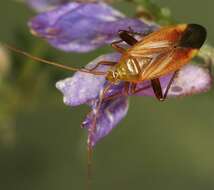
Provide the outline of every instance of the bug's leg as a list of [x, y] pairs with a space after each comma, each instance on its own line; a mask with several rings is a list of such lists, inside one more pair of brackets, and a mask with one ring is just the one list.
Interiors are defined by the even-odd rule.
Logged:
[[152, 87], [155, 95], [156, 97], [159, 101], [163, 101], [164, 99], [163, 98], [163, 94], [161, 84], [159, 78], [155, 78], [157, 79], [152, 79], [151, 82]]
[[124, 30], [120, 30], [118, 33], [119, 37], [128, 44], [132, 46], [133, 45], [134, 45], [138, 42], [133, 36], [129, 34], [129, 32]]
[[142, 33], [138, 32], [135, 32], [129, 25], [128, 29], [129, 27], [129, 30], [119, 30], [118, 34], [119, 32], [119, 36], [121, 33], [125, 33], [133, 37], [136, 35], [141, 36], [145, 36], [152, 32], [151, 30], [146, 31]]
[[177, 71], [175, 71], [168, 84], [166, 89], [164, 93], [163, 100], [165, 100], [168, 94], [169, 88], [170, 90], [171, 85], [173, 82], [179, 71], [178, 69]]
[[127, 96], [129, 93], [129, 89], [131, 85], [129, 82], [126, 82], [124, 86], [124, 87], [123, 91], [116, 93], [103, 99], [103, 101], [107, 101], [113, 99], [123, 96]]
[[117, 44], [124, 42], [122, 41], [124, 40], [119, 40], [111, 43], [112, 48], [113, 48], [119, 52], [119, 53], [123, 54], [126, 50]]
[[141, 88], [137, 88], [137, 84], [133, 85], [132, 84], [131, 93], [132, 95], [136, 94], [151, 87], [151, 84], [149, 84]]
[[141, 33], [139, 32], [135, 32], [131, 26], [128, 27], [129, 31], [128, 29], [129, 34], [142, 36], [148, 34], [145, 32]]
[[123, 96], [128, 96], [129, 94], [129, 90], [132, 84], [133, 83], [127, 82], [125, 82], [125, 85], [123, 90], [122, 93]]
[[137, 86], [137, 83], [132, 83], [131, 88], [130, 86], [130, 90], [131, 94], [134, 94], [136, 90]]
[[89, 128], [89, 146], [92, 146], [91, 142], [92, 143], [91, 139], [92, 141], [92, 138], [91, 138], [93, 134], [96, 130], [96, 126], [97, 116], [98, 116], [101, 105], [103, 102], [105, 96], [107, 92], [112, 85], [111, 83], [109, 84], [100, 92], [98, 101], [96, 105], [96, 107], [93, 111], [94, 115], [93, 124], [92, 122], [92, 126], [93, 127]]
[[131, 95], [133, 95], [139, 92], [147, 89], [151, 87], [151, 85], [150, 84], [138, 89], [137, 88], [137, 84], [135, 83], [126, 82], [125, 85], [124, 90], [122, 92], [116, 93], [112, 95], [107, 97], [106, 99], [105, 97], [103, 101], [107, 101], [108, 100], [117, 98], [121, 96], [126, 96], [130, 94]]
[[128, 30], [119, 30], [118, 34], [119, 32], [119, 34], [122, 33], [127, 33], [127, 34], [132, 36], [136, 35], [140, 35], [141, 36], [145, 34], [143, 33], [134, 32], [134, 31], [131, 27], [127, 27], [130, 29]]
[[103, 102], [104, 97], [107, 91], [108, 91], [112, 84], [108, 84], [100, 93], [98, 102], [97, 103], [95, 110], [92, 111], [92, 112], [94, 116], [92, 123], [92, 126], [88, 128], [88, 138], [87, 142], [88, 156], [87, 160], [88, 160], [87, 164], [88, 176], [88, 181], [89, 185], [91, 182], [92, 166], [92, 161], [93, 145], [93, 136], [96, 131], [97, 118], [101, 107], [101, 105]]
[[177, 70], [176, 73], [175, 71], [169, 82], [163, 95], [161, 84], [159, 78], [155, 79], [152, 79], [151, 81], [152, 87], [156, 97], [159, 101], [164, 101], [166, 98], [171, 85], [174, 79], [178, 72]]
[[92, 71], [93, 71], [97, 69], [100, 65], [112, 66], [116, 64], [117, 64], [117, 62], [109, 61], [101, 61], [99, 62], [93, 67], [87, 70]]
[[88, 169], [88, 181], [89, 187], [91, 182], [92, 166], [92, 160], [93, 146], [92, 142], [93, 138], [93, 135], [96, 130], [97, 119], [101, 105], [104, 101], [117, 98], [118, 97], [125, 96], [123, 95], [128, 95], [129, 91], [130, 84], [131, 83], [127, 82], [125, 84], [124, 90], [121, 92], [115, 94], [109, 97], [105, 98], [104, 98], [107, 92], [111, 86], [113, 84], [108, 84], [103, 90], [100, 94], [98, 104], [97, 102], [97, 106], [94, 112], [94, 118], [91, 129], [90, 127], [88, 131], [88, 161], [87, 165]]

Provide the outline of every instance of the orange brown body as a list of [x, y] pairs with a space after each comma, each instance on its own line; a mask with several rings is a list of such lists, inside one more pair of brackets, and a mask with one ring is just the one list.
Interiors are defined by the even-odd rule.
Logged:
[[202, 26], [195, 24], [181, 24], [175, 26], [165, 27], [157, 31], [150, 34], [137, 42], [129, 48], [126, 49], [122, 54], [121, 58], [117, 64], [108, 72], [107, 76], [107, 80], [114, 82], [119, 80], [131, 82], [135, 83], [142, 82], [146, 80], [150, 80], [155, 79], [178, 70], [184, 65], [190, 61], [197, 53], [199, 49], [202, 45], [206, 38], [206, 30]]

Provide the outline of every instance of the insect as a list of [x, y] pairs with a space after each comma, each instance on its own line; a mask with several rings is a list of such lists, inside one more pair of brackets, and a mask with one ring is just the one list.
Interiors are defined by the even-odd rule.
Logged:
[[[107, 80], [114, 82], [123, 80], [129, 82], [127, 85], [131, 85], [132, 93], [136, 93], [136, 84], [143, 81], [147, 80], [151, 80], [151, 84], [155, 94], [158, 100], [162, 101], [166, 99], [169, 88], [172, 83], [174, 78], [181, 67], [190, 61], [197, 53], [200, 48], [203, 44], [206, 38], [206, 29], [200, 25], [194, 24], [179, 24], [181, 25], [165, 27], [157, 31], [150, 34], [141, 40], [137, 41], [134, 37], [130, 35], [130, 32], [125, 31], [121, 31], [119, 35], [121, 39], [131, 46], [130, 48], [124, 50], [124, 49], [117, 45], [121, 41], [113, 43], [112, 46], [118, 51], [122, 54], [121, 58], [118, 63], [115, 64], [107, 74]], [[175, 73], [169, 83], [163, 95], [162, 90], [160, 84], [159, 77], [160, 77], [173, 72]]]
[[[84, 68], [80, 69], [66, 66], [61, 64], [43, 59], [32, 55], [28, 53], [10, 46], [4, 45], [11, 50], [37, 61], [59, 67], [71, 71], [78, 71], [97, 75], [106, 76], [106, 80], [110, 82], [102, 91], [99, 96], [99, 100], [97, 104], [94, 118], [93, 127], [90, 128], [89, 133], [88, 148], [92, 148], [91, 140], [92, 136], [96, 129], [96, 118], [102, 102], [105, 101], [105, 95], [111, 86], [112, 85], [120, 81], [125, 81], [125, 86], [123, 91], [118, 94], [110, 95], [112, 96], [107, 98], [114, 98], [119, 96], [126, 95], [131, 91], [131, 95], [144, 90], [149, 87], [138, 89], [136, 85], [146, 80], [151, 80], [151, 85], [153, 89], [154, 93], [158, 100], [162, 101], [166, 99], [170, 86], [179, 70], [182, 66], [186, 64], [195, 56], [206, 39], [206, 30], [203, 26], [196, 24], [179, 24], [179, 25], [164, 27], [138, 40], [134, 37], [137, 35], [141, 35], [131, 31], [120, 30], [118, 34], [121, 40], [111, 43], [112, 47], [122, 55], [118, 62], [102, 61], [98, 63], [92, 69]], [[174, 73], [166, 89], [163, 93], [159, 77], [169, 74], [170, 73]], [[98, 65], [109, 65], [110, 69], [106, 72], [97, 71]], [[121, 42], [125, 42], [130, 46], [126, 49], [119, 45]]]

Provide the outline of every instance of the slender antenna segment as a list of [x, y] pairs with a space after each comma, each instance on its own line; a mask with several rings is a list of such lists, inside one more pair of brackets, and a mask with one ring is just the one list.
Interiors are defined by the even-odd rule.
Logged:
[[106, 75], [106, 72], [96, 71], [90, 71], [89, 69], [79, 68], [75, 68], [61, 64], [60, 64], [56, 62], [43, 59], [21, 50], [7, 44], [2, 44], [4, 47], [12, 51], [22, 55], [31, 59], [35, 61], [39, 61], [37, 62], [48, 64], [65, 70], [70, 71], [74, 71], [72, 72], [77, 71], [91, 74], [98, 75]]

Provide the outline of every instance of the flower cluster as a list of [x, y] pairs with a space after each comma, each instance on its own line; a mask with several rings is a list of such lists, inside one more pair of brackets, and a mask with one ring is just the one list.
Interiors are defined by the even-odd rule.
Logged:
[[56, 9], [40, 14], [31, 20], [29, 24], [32, 33], [45, 39], [53, 46], [64, 51], [83, 52], [88, 52], [95, 49], [99, 47], [110, 43], [118, 38], [117, 34], [119, 30], [126, 30], [130, 27], [134, 29], [135, 32], [143, 33], [147, 33], [157, 27], [152, 24], [149, 25], [138, 19], [132, 19], [125, 17], [122, 13], [103, 3], [82, 3], [74, 2], [63, 5]]
[[[92, 111], [88, 114], [85, 120], [82, 124], [83, 127], [90, 128], [92, 125], [93, 121], [96, 102], [98, 101], [99, 94], [105, 87], [108, 83], [104, 76], [93, 76], [95, 75], [80, 72], [76, 72], [74, 76], [58, 82], [55, 86], [64, 94], [64, 104], [71, 106], [77, 106], [83, 104], [87, 104], [91, 107]], [[191, 95], [202, 92], [207, 91], [211, 86], [211, 77], [208, 69], [202, 67], [198, 65], [189, 64], [182, 68], [178, 74], [171, 87], [168, 94], [168, 97], [175, 97]], [[97, 124], [96, 131], [93, 136], [92, 143], [94, 145], [101, 139], [108, 134], [119, 122], [122, 119], [126, 116], [128, 109], [128, 96], [120, 96], [114, 99], [111, 99], [102, 103], [97, 120]], [[100, 60], [115, 61], [119, 60], [120, 56], [119, 54], [114, 53], [112, 54], [102, 55], [87, 65], [87, 69], [97, 64]], [[133, 95], [139, 96], [148, 96], [155, 97], [154, 93], [149, 81], [145, 81], [145, 82], [138, 84], [138, 89], [149, 86], [145, 90]], [[113, 94], [123, 91], [125, 86], [124, 82], [120, 82], [120, 83], [113, 85], [108, 91], [106, 98], [110, 97]], [[171, 74], [160, 78], [161, 85], [164, 92], [166, 88], [172, 75]], [[97, 70], [104, 71], [108, 70], [109, 66], [100, 66]], [[132, 96], [133, 94], [131, 92], [127, 95]]]
[[[130, 26], [136, 32], [145, 34], [156, 29], [158, 27], [151, 23], [146, 23], [142, 20], [138, 19], [127, 18], [123, 14], [104, 3], [88, 3], [72, 2], [58, 7], [58, 8], [40, 14], [31, 20], [29, 24], [32, 33], [45, 39], [53, 46], [63, 51], [84, 52], [88, 52], [110, 43], [118, 38], [117, 34], [119, 30], [129, 30]], [[88, 73], [76, 72], [73, 77], [57, 82], [56, 87], [64, 94], [64, 104], [71, 106], [77, 106], [85, 103], [91, 107], [91, 111], [81, 125], [89, 131], [93, 126], [94, 116], [96, 113], [96, 129], [91, 136], [90, 140], [93, 147], [100, 139], [110, 133], [113, 128], [126, 116], [128, 109], [128, 96], [136, 95], [139, 96], [149, 96], [154, 97], [154, 93], [151, 87], [150, 81], [146, 81], [138, 84], [136, 89], [146, 88], [135, 95], [129, 90], [128, 94], [119, 96], [113, 99], [108, 98], [115, 94], [121, 93], [125, 87], [125, 82], [122, 81], [116, 84], [112, 84], [104, 98], [107, 101], [102, 101], [98, 114], [96, 111], [96, 105], [98, 104], [100, 93], [109, 83], [104, 76], [98, 76]], [[168, 93], [168, 97], [175, 97], [191, 95], [206, 91], [211, 87], [211, 74], [207, 68], [194, 64], [188, 64], [182, 68], [176, 77], [171, 86]], [[101, 61], [112, 61], [117, 62], [121, 55], [118, 53], [113, 53], [100, 56], [88, 64], [85, 68], [91, 68]], [[173, 74], [169, 74], [160, 78], [162, 88], [164, 92]], [[104, 72], [108, 70], [110, 66], [100, 65], [96, 70]]]

